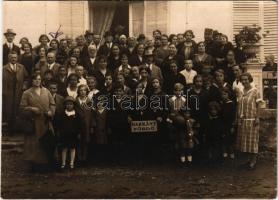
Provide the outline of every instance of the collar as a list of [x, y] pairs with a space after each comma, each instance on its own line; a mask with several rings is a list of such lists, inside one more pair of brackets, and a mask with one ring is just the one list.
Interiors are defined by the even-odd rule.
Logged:
[[75, 110], [71, 111], [69, 111], [65, 110], [65, 114], [68, 116], [72, 116], [75, 115]]
[[52, 69], [55, 64], [55, 62], [51, 64], [46, 64], [51, 67], [49, 68]]
[[[121, 64], [118, 69], [120, 71], [122, 71], [123, 70], [123, 66]], [[130, 69], [131, 69], [130, 65], [128, 65], [127, 68]]]
[[171, 96], [171, 100], [174, 101], [180, 98], [181, 98], [181, 100], [185, 102], [186, 100], [187, 99], [183, 96], [179, 96], [178, 98], [175, 94], [172, 98]]

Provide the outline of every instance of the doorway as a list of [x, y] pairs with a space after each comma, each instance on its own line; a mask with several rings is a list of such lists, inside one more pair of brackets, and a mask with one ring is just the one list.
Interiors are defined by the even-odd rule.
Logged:
[[116, 34], [116, 29], [119, 29], [119, 25], [121, 30], [121, 34], [125, 34], [128, 35], [129, 33], [129, 2], [123, 1], [118, 2], [114, 1], [89, 1], [89, 7], [90, 25], [90, 29], [95, 33], [100, 34], [102, 37], [106, 31], [110, 31], [114, 34]]

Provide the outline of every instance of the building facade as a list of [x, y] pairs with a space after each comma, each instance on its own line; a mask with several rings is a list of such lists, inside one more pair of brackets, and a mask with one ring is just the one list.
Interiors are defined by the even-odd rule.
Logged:
[[17, 37], [17, 41], [24, 36], [28, 37], [33, 44], [37, 44], [38, 35], [42, 33], [56, 32], [61, 24], [61, 31], [65, 34], [61, 37], [67, 36], [72, 37], [82, 34], [89, 29], [94, 32], [102, 34], [107, 30], [118, 24], [123, 25], [129, 35], [136, 36], [143, 32], [146, 36], [151, 36], [153, 30], [158, 29], [167, 34], [174, 33], [182, 33], [188, 29], [193, 29], [195, 36], [195, 40], [199, 41], [203, 40], [203, 36], [204, 28], [211, 28], [226, 34], [231, 41], [242, 26], [256, 24], [262, 26], [262, 32], [269, 31], [268, 36], [261, 41], [262, 46], [260, 57], [264, 63], [264, 56], [270, 54], [274, 54], [277, 61], [278, 55], [278, 36], [278, 4], [273, 1], [170, 1], [111, 1], [107, 2], [103, 1], [27, 1], [3, 1], [3, 13], [4, 30], [11, 27], [18, 33]]

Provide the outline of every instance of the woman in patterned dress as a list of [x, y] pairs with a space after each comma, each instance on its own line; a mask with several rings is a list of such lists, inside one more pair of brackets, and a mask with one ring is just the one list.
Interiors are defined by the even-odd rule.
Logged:
[[259, 138], [259, 124], [258, 111], [260, 104], [262, 101], [259, 92], [257, 88], [250, 86], [253, 79], [250, 73], [243, 73], [241, 76], [241, 81], [244, 87], [243, 93], [240, 98], [238, 104], [238, 132], [236, 146], [239, 151], [242, 152], [248, 153], [249, 157], [249, 160], [244, 166], [251, 170], [255, 168], [257, 161], [258, 148]]

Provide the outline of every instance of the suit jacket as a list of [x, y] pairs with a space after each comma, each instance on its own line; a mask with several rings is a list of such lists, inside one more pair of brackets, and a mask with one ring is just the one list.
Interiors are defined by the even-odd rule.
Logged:
[[[97, 81], [97, 89], [101, 90], [104, 88], [105, 78], [105, 77], [98, 69], [94, 71], [89, 75], [92, 75], [96, 77]], [[107, 70], [105, 75], [109, 74], [113, 75], [111, 71], [108, 69]]]
[[27, 77], [28, 79], [28, 74], [24, 66], [18, 63], [16, 65], [16, 72], [15, 70], [14, 72], [9, 63], [3, 67], [3, 83], [2, 81], [3, 87], [2, 95], [3, 101], [3, 108], [2, 112], [4, 121], [14, 117], [16, 116], [23, 91], [25, 85], [26, 88]]
[[89, 56], [87, 56], [81, 60], [81, 64], [84, 68], [86, 70], [89, 72], [89, 71], [93, 71], [96, 70], [97, 64], [97, 56], [96, 58], [94, 62], [95, 63], [92, 63]]
[[[190, 49], [190, 52], [187, 58], [185, 59], [193, 59], [194, 55], [197, 50], [197, 45], [195, 41], [193, 39], [192, 41], [192, 45]], [[185, 52], [184, 54], [185, 50], [185, 47], [186, 49], [185, 43], [181, 43], [177, 46], [178, 52], [178, 54], [184, 56], [185, 58]]]
[[[46, 62], [45, 64], [40, 67], [41, 72], [41, 76], [44, 77], [44, 73], [48, 70], [48, 63]], [[60, 66], [61, 65], [57, 63], [56, 62], [51, 70], [52, 71], [53, 71], [55, 77], [58, 73], [58, 70]]]
[[133, 55], [129, 58], [129, 65], [132, 66], [139, 66], [144, 64], [145, 62], [143, 57], [142, 61], [140, 60], [137, 54], [135, 54]]
[[[11, 51], [7, 44], [5, 43], [3, 46], [3, 66], [7, 64], [8, 62], [8, 55], [10, 52]], [[12, 52], [13, 51], [15, 51], [19, 56], [20, 54], [20, 49], [17, 45], [13, 44]]]
[[[104, 43], [104, 44], [100, 46], [99, 50], [97, 52], [97, 56], [103, 55], [108, 56], [110, 55], [111, 48], [108, 47], [106, 43]], [[112, 48], [112, 45], [111, 46]]]
[[[163, 82], [163, 76], [160, 68], [157, 66], [153, 64], [152, 65], [152, 66], [150, 70], [151, 71], [150, 75], [150, 79], [155, 78], [159, 78], [161, 82], [162, 84]], [[144, 64], [139, 67], [148, 67], [147, 64]]]
[[63, 103], [64, 101], [64, 97], [60, 96], [62, 95], [56, 94], [54, 100], [56, 105], [55, 114], [56, 116], [56, 114], [59, 115], [63, 113], [64, 111], [64, 107]]

